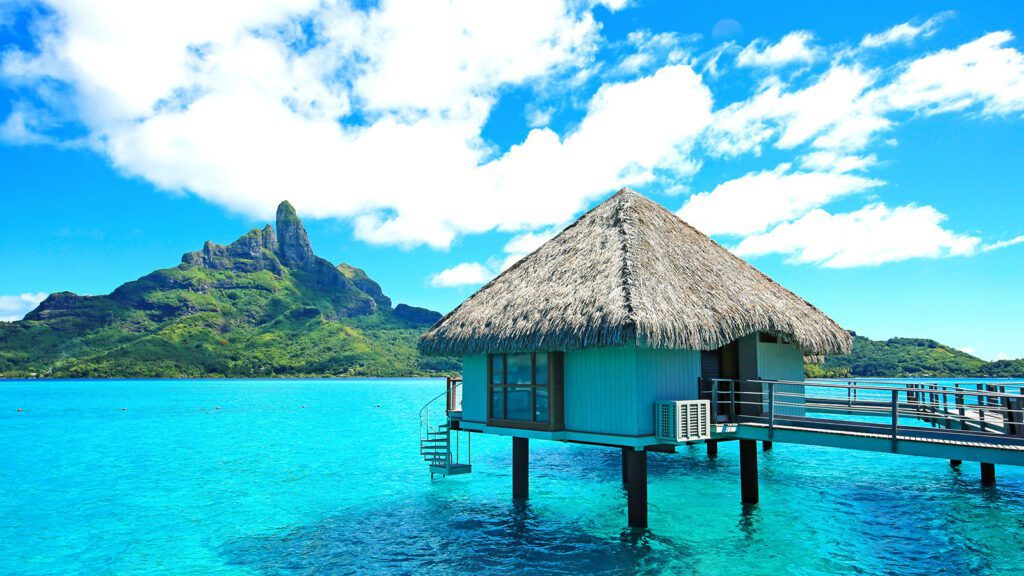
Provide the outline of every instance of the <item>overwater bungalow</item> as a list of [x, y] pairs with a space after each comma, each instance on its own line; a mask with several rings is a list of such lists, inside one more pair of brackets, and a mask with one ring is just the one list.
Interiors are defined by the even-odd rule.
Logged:
[[[460, 433], [483, 433], [513, 437], [513, 497], [528, 496], [529, 440], [544, 440], [581, 443], [621, 448], [630, 526], [647, 526], [647, 451], [673, 452], [678, 445], [701, 441], [713, 454], [720, 440], [739, 440], [741, 455], [742, 499], [757, 502], [757, 441], [793, 441], [811, 409], [827, 408], [805, 392], [804, 357], [849, 352], [852, 335], [810, 303], [780, 285], [660, 205], [630, 189], [622, 189], [476, 292], [422, 336], [419, 349], [425, 354], [463, 357], [462, 383], [450, 379], [441, 423], [433, 424], [426, 409], [421, 449], [433, 473], [454, 474], [470, 471], [468, 447], [457, 442]], [[847, 407], [851, 411], [880, 409], [867, 392]], [[912, 394], [894, 399], [893, 414], [910, 409]], [[886, 451], [900, 444], [895, 427]], [[829, 446], [827, 440], [802, 442]]]

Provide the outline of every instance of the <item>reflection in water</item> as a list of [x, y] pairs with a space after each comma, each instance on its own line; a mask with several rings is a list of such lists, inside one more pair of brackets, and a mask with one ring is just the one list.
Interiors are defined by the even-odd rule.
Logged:
[[[399, 506], [379, 505], [369, 515], [364, 508], [359, 515], [340, 513], [317, 523], [288, 529], [282, 532], [235, 539], [222, 546], [221, 552], [228, 564], [247, 568], [263, 574], [277, 574], [284, 571], [314, 574], [349, 574], [374, 572], [419, 573], [427, 571], [474, 574], [505, 574], [527, 571], [531, 574], [658, 574], [668, 570], [667, 558], [688, 555], [685, 547], [646, 531], [623, 530], [615, 539], [589, 534], [585, 527], [535, 515], [528, 504], [510, 502], [507, 506], [489, 505], [482, 506], [428, 496]], [[671, 555], [657, 553], [667, 549], [675, 550]]]
[[751, 540], [756, 538], [758, 514], [758, 504], [742, 503], [741, 513], [737, 525], [738, 529], [743, 533], [746, 539]]

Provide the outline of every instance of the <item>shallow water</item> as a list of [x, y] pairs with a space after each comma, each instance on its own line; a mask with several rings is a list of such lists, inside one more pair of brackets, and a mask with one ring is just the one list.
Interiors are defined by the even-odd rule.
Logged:
[[724, 442], [717, 460], [707, 460], [703, 448], [683, 448], [678, 455], [649, 455], [650, 530], [638, 534], [625, 529], [625, 497], [621, 486], [618, 450], [538, 441], [531, 443], [531, 500], [524, 506], [510, 501], [510, 439], [475, 435], [472, 474], [431, 482], [417, 447], [419, 407], [444, 388], [439, 380], [258, 381], [0, 381], [0, 572], [27, 574], [105, 573], [302, 574], [428, 573], [639, 574], [1020, 574], [1024, 569], [1024, 469], [997, 466], [998, 486], [981, 488], [977, 464], [967, 463], [957, 472], [941, 460], [775, 444], [774, 451], [760, 455], [761, 504], [751, 508], [740, 505], [737, 445]]

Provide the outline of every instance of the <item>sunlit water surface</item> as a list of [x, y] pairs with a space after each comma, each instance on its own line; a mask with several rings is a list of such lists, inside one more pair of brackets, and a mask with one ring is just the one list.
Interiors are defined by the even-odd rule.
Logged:
[[111, 573], [246, 574], [511, 574], [830, 574], [1024, 574], [1024, 470], [1001, 465], [996, 488], [980, 487], [978, 465], [966, 462], [959, 472], [941, 460], [784, 445], [760, 456], [761, 504], [746, 509], [740, 504], [737, 445], [725, 443], [714, 461], [699, 447], [649, 457], [650, 530], [638, 534], [625, 529], [625, 496], [621, 486], [619, 452], [612, 449], [536, 441], [531, 444], [531, 500], [519, 506], [510, 499], [510, 439], [476, 436], [472, 445], [474, 473], [432, 482], [418, 453], [418, 410], [444, 387], [438, 380], [271, 381], [0, 381], [0, 572], [23, 574]]

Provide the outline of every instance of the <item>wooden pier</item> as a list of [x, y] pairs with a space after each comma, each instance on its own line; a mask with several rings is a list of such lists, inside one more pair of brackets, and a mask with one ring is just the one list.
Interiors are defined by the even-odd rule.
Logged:
[[[940, 458], [957, 467], [963, 461], [981, 462], [982, 484], [995, 483], [995, 464], [1024, 466], [1024, 393], [1024, 383], [1009, 382], [996, 385], [869, 381], [816, 381], [746, 380], [715, 379], [701, 383], [705, 396], [712, 399], [716, 442], [729, 439], [810, 445]], [[748, 490], [744, 487], [743, 496], [746, 502]]]

